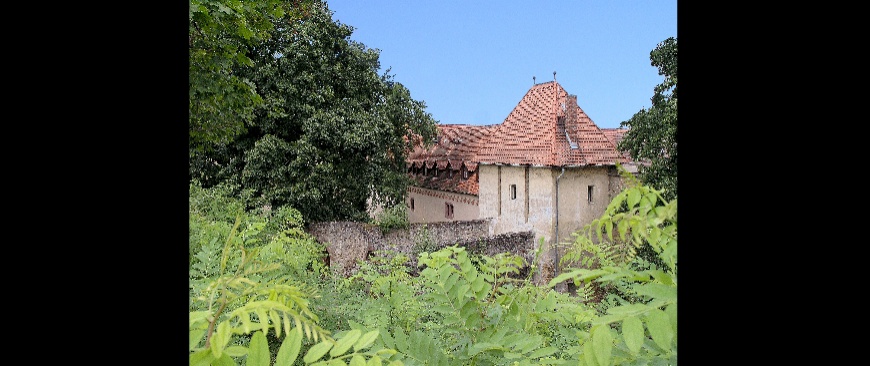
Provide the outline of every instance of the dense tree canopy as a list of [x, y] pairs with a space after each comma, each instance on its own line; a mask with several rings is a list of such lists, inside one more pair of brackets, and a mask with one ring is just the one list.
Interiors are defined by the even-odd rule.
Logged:
[[665, 190], [664, 196], [669, 199], [676, 198], [677, 192], [677, 38], [671, 37], [658, 44], [650, 54], [651, 65], [657, 67], [659, 75], [664, 76], [664, 81], [655, 87], [651, 107], [638, 112], [628, 120], [621, 123], [621, 127], [629, 129], [620, 143], [620, 149], [628, 152], [635, 161], [648, 162], [649, 166], [641, 166], [639, 171], [642, 183]]
[[262, 102], [251, 110], [251, 117], [246, 129], [229, 142], [215, 143], [205, 151], [192, 151], [190, 177], [207, 187], [226, 182], [260, 205], [282, 206], [288, 204], [302, 212], [306, 220], [315, 221], [365, 219], [368, 198], [388, 207], [401, 201], [409, 181], [405, 173], [405, 157], [410, 146], [408, 137], [414, 135], [429, 140], [435, 135], [435, 123], [423, 102], [412, 99], [409, 90], [393, 79], [388, 70], [380, 75], [379, 51], [349, 39], [354, 28], [332, 20], [332, 13], [324, 3], [315, 1], [305, 16], [286, 15], [277, 22], [271, 37], [257, 44], [248, 54], [252, 67], [233, 66], [233, 75], [251, 82]]
[[266, 0], [251, 2], [228, 0], [190, 0], [189, 7], [189, 144], [195, 148], [207, 148], [212, 142], [225, 143], [244, 130], [244, 123], [252, 117], [253, 109], [263, 101], [251, 83], [234, 72], [234, 68], [253, 65], [247, 55], [249, 48], [270, 37], [278, 19], [296, 19], [304, 17], [311, 5], [311, 0]]

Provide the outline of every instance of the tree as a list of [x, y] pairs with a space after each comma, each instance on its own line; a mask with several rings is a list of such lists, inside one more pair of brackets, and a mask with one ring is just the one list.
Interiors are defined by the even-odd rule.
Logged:
[[271, 37], [253, 48], [248, 55], [254, 65], [250, 68], [236, 67], [233, 72], [253, 83], [263, 101], [254, 111], [246, 130], [229, 142], [213, 144], [211, 151], [192, 152], [191, 177], [207, 187], [223, 182], [239, 187], [240, 193], [254, 199], [252, 204], [277, 206], [290, 205], [299, 210], [308, 221], [363, 220], [367, 218], [367, 200], [389, 207], [402, 201], [409, 181], [406, 175], [405, 158], [411, 147], [412, 136], [418, 136], [429, 142], [435, 134], [435, 122], [425, 110], [425, 103], [411, 98], [409, 90], [393, 79], [388, 70], [379, 76], [379, 51], [349, 39], [354, 28], [332, 20], [332, 13], [324, 3], [316, 1], [305, 18], [286, 17], [279, 22]]
[[659, 75], [664, 76], [664, 81], [654, 88], [654, 94], [651, 100], [653, 105], [648, 109], [642, 109], [628, 120], [621, 123], [621, 127], [629, 129], [618, 146], [620, 150], [628, 151], [633, 160], [648, 164], [642, 164], [639, 170], [641, 181], [645, 184], [664, 190], [663, 196], [668, 200], [677, 197], [677, 38], [671, 37], [658, 44], [650, 54], [651, 65], [657, 67]]
[[244, 122], [252, 118], [253, 109], [261, 104], [262, 100], [251, 83], [234, 72], [232, 68], [252, 65], [246, 53], [253, 46], [269, 37], [274, 28], [274, 22], [281, 18], [303, 18], [310, 4], [311, 0], [266, 0], [254, 2], [243, 2], [228, 0], [190, 0], [189, 13], [189, 144], [196, 149], [208, 147], [211, 142], [227, 142], [244, 130]]

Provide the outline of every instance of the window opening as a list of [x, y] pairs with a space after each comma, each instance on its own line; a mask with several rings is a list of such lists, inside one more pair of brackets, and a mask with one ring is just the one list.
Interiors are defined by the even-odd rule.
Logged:
[[590, 185], [588, 186], [587, 187], [587, 199], [588, 203], [592, 203], [593, 201], [593, 194], [594, 186]]
[[512, 200], [516, 199], [516, 186], [515, 184], [511, 184], [510, 187], [510, 195]]

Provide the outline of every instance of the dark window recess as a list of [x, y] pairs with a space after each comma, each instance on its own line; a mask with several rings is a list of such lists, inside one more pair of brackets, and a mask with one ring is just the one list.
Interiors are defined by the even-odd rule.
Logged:
[[594, 186], [590, 186], [592, 185], [588, 186], [587, 187], [587, 199], [588, 203], [592, 203], [593, 201], [593, 194]]
[[445, 216], [446, 218], [451, 219], [453, 218], [454, 208], [452, 203], [445, 203]]
[[511, 184], [510, 187], [510, 195], [512, 200], [516, 199], [516, 186], [515, 184]]
[[415, 203], [414, 198], [411, 198], [410, 201], [410, 209], [413, 211], [415, 208]]

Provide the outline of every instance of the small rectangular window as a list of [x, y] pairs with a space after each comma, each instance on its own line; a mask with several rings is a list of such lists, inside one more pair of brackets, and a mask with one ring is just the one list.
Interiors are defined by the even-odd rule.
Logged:
[[516, 199], [516, 186], [515, 184], [511, 184], [510, 187], [510, 195], [512, 200]]
[[453, 217], [453, 204], [451, 203], [445, 203], [445, 217], [449, 219], [452, 219]]
[[469, 175], [469, 173], [467, 169], [463, 169], [462, 174], [463, 172], [462, 177], [464, 179], [468, 179]]
[[594, 186], [590, 185], [588, 186], [587, 187], [587, 199], [588, 203], [592, 203], [593, 201], [593, 192]]
[[410, 198], [410, 209], [413, 211], [415, 208], [415, 203], [414, 198]]

